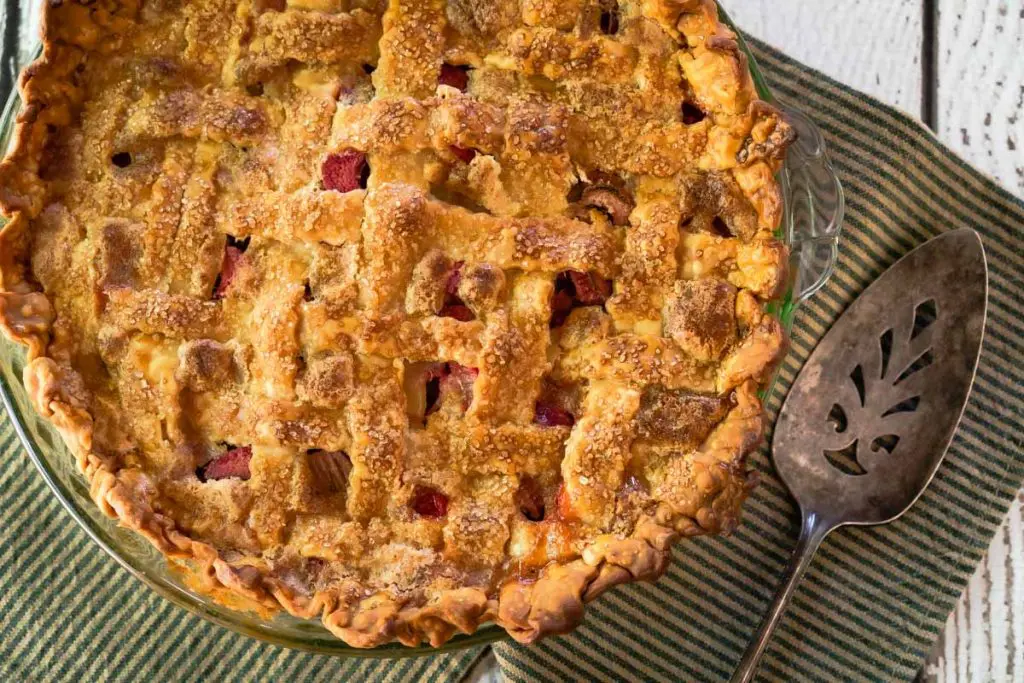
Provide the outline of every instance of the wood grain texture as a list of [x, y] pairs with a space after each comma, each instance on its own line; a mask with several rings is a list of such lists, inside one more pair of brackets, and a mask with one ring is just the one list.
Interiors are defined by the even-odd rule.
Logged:
[[[1010, 191], [1024, 198], [1024, 0], [938, 0], [936, 76], [937, 135], [978, 169], [987, 172]], [[924, 679], [936, 683], [965, 683], [978, 681], [1024, 683], [1024, 522], [1022, 518], [1022, 492], [956, 607], [926, 667]]]
[[753, 35], [781, 49], [789, 55], [844, 83], [896, 106], [917, 117], [921, 114], [922, 90], [921, 48], [922, 44], [922, 0], [727, 0], [723, 4], [739, 26]]
[[986, 558], [976, 571], [954, 611], [949, 617], [943, 635], [929, 659], [923, 677], [928, 683], [961, 683], [991, 681], [995, 683], [1024, 683], [1024, 515], [1022, 511], [1023, 491], [1013, 505], [1006, 521], [993, 540]]
[[1024, 0], [938, 0], [938, 80], [937, 103], [939, 136], [975, 166], [988, 173], [1018, 196], [1024, 196], [1024, 56]]

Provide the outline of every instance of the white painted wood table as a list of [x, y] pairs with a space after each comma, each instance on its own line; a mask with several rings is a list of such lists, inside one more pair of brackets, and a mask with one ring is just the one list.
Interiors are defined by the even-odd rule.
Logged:
[[[778, 47], [791, 56], [851, 86], [857, 88], [924, 120], [946, 144], [1018, 196], [1024, 197], [1024, 0], [722, 0], [734, 20], [747, 32]], [[923, 665], [921, 679], [930, 683], [1024, 683], [1024, 522], [1022, 518], [1023, 490], [945, 627], [933, 653]], [[482, 660], [470, 678], [477, 682], [500, 681], [493, 658]]]

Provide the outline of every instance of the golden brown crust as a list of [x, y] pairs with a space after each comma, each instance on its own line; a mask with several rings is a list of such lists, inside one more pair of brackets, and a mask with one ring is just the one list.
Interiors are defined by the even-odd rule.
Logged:
[[782, 215], [776, 172], [793, 132], [774, 109], [758, 100], [742, 54], [711, 0], [436, 1], [256, 3], [206, 0], [169, 5], [123, 0], [68, 1], [44, 5], [44, 55], [24, 71], [14, 146], [0, 165], [0, 327], [29, 350], [24, 379], [32, 404], [66, 439], [99, 507], [190, 568], [197, 587], [220, 599], [321, 620], [334, 634], [356, 647], [427, 641], [434, 645], [493, 620], [523, 643], [576, 626], [588, 601], [621, 582], [656, 579], [665, 569], [676, 537], [731, 531], [751, 485], [743, 461], [762, 436], [758, 390], [785, 349], [782, 327], [761, 308], [785, 287], [786, 248], [771, 235]]

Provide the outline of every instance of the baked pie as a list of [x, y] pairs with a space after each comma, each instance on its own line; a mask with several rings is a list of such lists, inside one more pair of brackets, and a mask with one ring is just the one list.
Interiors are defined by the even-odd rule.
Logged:
[[24, 379], [34, 407], [60, 430], [102, 510], [139, 532], [222, 602], [314, 618], [351, 646], [444, 641], [493, 620], [521, 642], [570, 629], [581, 620], [584, 603], [618, 583], [654, 579], [665, 570], [675, 538], [730, 531], [753, 482], [743, 461], [763, 436], [759, 389], [784, 351], [784, 332], [764, 306], [786, 288], [787, 249], [774, 235], [782, 209], [775, 173], [794, 134], [776, 110], [758, 99], [743, 56], [709, 0], [49, 0], [44, 11], [44, 55], [24, 71], [15, 144], [0, 167], [0, 204], [8, 220], [0, 235], [0, 317], [7, 335], [29, 347]]

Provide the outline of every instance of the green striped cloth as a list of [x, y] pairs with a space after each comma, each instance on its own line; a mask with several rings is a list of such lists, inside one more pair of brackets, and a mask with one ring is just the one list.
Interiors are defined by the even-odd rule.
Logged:
[[[991, 302], [984, 357], [964, 423], [939, 474], [912, 512], [888, 527], [841, 530], [825, 542], [766, 656], [761, 674], [766, 680], [908, 680], [913, 678], [1024, 478], [1021, 453], [1022, 329], [1017, 303], [1024, 297], [1022, 270], [1024, 205], [966, 166], [914, 121], [755, 42], [754, 50], [776, 93], [803, 108], [824, 130], [847, 192], [849, 210], [839, 265], [833, 281], [797, 315], [791, 354], [769, 408], [774, 412], [801, 363], [836, 316], [862, 288], [907, 250], [945, 229], [969, 225], [983, 234], [991, 269]], [[378, 680], [383, 681], [458, 680], [482, 650], [411, 660], [345, 660], [289, 650], [234, 634], [181, 610], [153, 594], [94, 546], [53, 498], [19, 446], [5, 416], [0, 425], [0, 679], [16, 681], [83, 680]], [[764, 481], [748, 503], [744, 524], [731, 538], [684, 541], [669, 572], [658, 584], [627, 586], [611, 591], [591, 607], [585, 624], [573, 634], [527, 648], [505, 643], [494, 647], [504, 675], [511, 680], [724, 680], [730, 674], [774, 590], [797, 534], [795, 511], [763, 452], [753, 460]]]
[[217, 626], [168, 602], [138, 581], [93, 543], [55, 499], [21, 447], [6, 413], [0, 409], [0, 648], [0, 681], [7, 683], [65, 681], [83, 682], [114, 681], [399, 681], [460, 680], [483, 650], [479, 647], [447, 655], [406, 660], [344, 659], [293, 650], [255, 640]]

